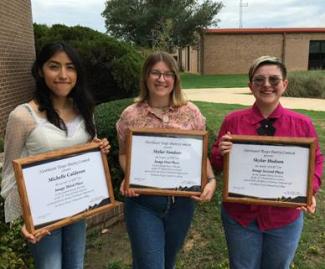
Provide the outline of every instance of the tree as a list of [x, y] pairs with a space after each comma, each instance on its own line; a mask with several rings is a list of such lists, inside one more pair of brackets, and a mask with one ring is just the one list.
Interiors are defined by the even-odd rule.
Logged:
[[213, 26], [217, 25], [218, 21], [215, 17], [222, 7], [222, 3], [209, 0], [200, 1], [192, 0], [107, 0], [105, 9], [102, 14], [105, 19], [106, 28], [108, 33], [117, 38], [132, 42], [140, 46], [152, 48], [161, 47], [168, 50], [178, 47], [179, 48], [194, 44], [197, 40], [199, 31], [209, 26]]

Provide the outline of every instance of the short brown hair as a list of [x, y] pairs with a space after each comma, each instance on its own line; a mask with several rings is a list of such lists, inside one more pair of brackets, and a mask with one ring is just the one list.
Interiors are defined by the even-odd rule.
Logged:
[[278, 66], [281, 71], [284, 80], [285, 79], [287, 78], [287, 71], [286, 67], [279, 58], [272, 56], [262, 56], [256, 59], [255, 59], [251, 66], [249, 70], [248, 77], [249, 75], [249, 81], [252, 82], [253, 77], [258, 68], [264, 65], [274, 65]]
[[148, 56], [144, 63], [141, 76], [140, 83], [140, 88], [139, 97], [135, 98], [135, 102], [143, 102], [149, 99], [149, 91], [147, 85], [147, 80], [150, 74], [152, 67], [159, 62], [164, 62], [175, 75], [174, 82], [174, 88], [172, 94], [172, 106], [181, 106], [187, 103], [187, 101], [182, 92], [181, 88], [180, 77], [178, 68], [177, 64], [175, 60], [171, 55], [167, 53], [162, 51], [157, 51], [159, 52], [155, 52]]

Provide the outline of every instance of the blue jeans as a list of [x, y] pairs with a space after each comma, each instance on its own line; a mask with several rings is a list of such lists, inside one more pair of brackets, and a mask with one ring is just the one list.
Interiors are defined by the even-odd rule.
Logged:
[[230, 268], [235, 269], [288, 269], [294, 257], [300, 238], [303, 227], [303, 214], [301, 213], [297, 220], [283, 227], [264, 231], [260, 231], [255, 220], [246, 227], [241, 226], [228, 215], [222, 207], [221, 215], [227, 243], [230, 264]]
[[176, 255], [181, 248], [190, 226], [194, 210], [194, 202], [190, 198], [176, 197], [174, 202], [172, 197], [154, 196], [146, 196], [142, 195], [134, 198], [127, 198], [125, 204], [125, 216], [127, 229], [131, 244], [133, 261], [133, 269], [172, 269], [175, 267]]
[[35, 263], [37, 269], [83, 269], [83, 264], [85, 251], [86, 235], [86, 225], [84, 220], [80, 221], [53, 231], [50, 235], [48, 235], [41, 239], [39, 243], [33, 244], [29, 244], [31, 249], [32, 255], [34, 259]]

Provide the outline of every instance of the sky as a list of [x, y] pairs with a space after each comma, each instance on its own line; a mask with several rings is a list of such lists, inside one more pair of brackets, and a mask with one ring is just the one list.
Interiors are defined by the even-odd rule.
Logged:
[[[243, 5], [242, 12], [242, 26], [245, 28], [263, 28], [286, 27], [325, 27], [325, 0], [283, 0], [279, 1], [261, 0], [242, 0]], [[32, 6], [33, 21], [37, 23], [51, 25], [57, 23], [64, 24], [70, 26], [79, 25], [86, 26], [101, 32], [105, 32], [105, 22], [101, 14], [105, 7], [105, 0], [31, 0]], [[240, 0], [222, 0], [224, 6], [217, 16], [220, 21], [217, 26], [219, 28], [239, 28], [239, 6]]]

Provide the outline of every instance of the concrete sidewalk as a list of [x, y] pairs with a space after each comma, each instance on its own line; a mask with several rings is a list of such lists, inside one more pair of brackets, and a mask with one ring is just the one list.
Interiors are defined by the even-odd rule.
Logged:
[[[188, 89], [184, 90], [185, 94], [189, 100], [196, 101], [203, 101], [216, 103], [235, 104], [247, 105], [248, 106], [254, 104], [254, 98], [251, 94], [249, 88], [212, 88], [192, 89]], [[281, 97], [281, 103], [284, 107], [292, 109], [302, 109], [318, 111], [325, 111], [325, 99], [302, 98], [286, 97]]]

